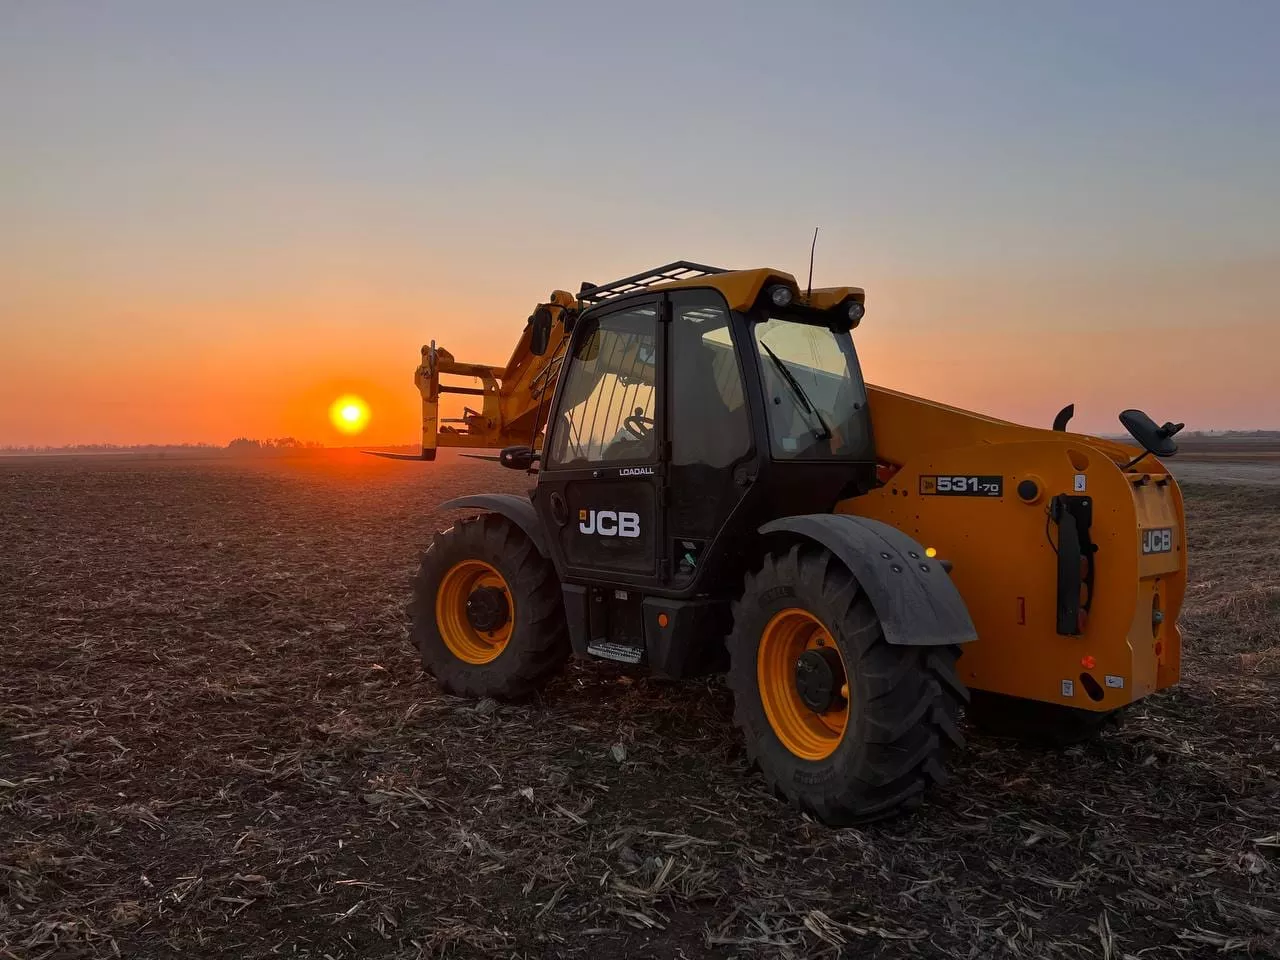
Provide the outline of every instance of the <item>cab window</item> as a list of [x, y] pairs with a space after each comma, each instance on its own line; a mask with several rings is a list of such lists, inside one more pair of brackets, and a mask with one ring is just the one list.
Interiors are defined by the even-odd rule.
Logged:
[[569, 362], [551, 442], [549, 466], [587, 466], [599, 463], [649, 461], [655, 459], [656, 367], [657, 314], [654, 305], [650, 304], [584, 321], [589, 326], [580, 333]]
[[740, 366], [729, 326], [730, 313], [722, 295], [710, 289], [673, 293], [673, 321], [670, 346], [672, 413], [670, 425], [674, 466], [700, 464], [721, 469], [746, 456], [751, 450], [751, 430]]

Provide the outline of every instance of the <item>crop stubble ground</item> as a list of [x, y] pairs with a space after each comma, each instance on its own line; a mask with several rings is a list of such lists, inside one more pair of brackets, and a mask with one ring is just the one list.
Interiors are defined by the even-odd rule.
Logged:
[[1184, 683], [1132, 710], [1125, 724], [1096, 743], [1053, 753], [976, 737], [919, 815], [863, 830], [829, 830], [776, 803], [746, 766], [720, 681], [660, 682], [602, 664], [575, 664], [533, 704], [468, 703], [442, 695], [405, 641], [404, 602], [417, 555], [444, 517], [434, 505], [469, 489], [521, 489], [524, 479], [491, 465], [449, 458], [429, 468], [341, 454], [277, 461], [6, 460], [0, 471], [0, 957], [736, 956], [1181, 957], [1280, 953], [1280, 495], [1274, 487], [1189, 483], [1191, 582], [1184, 618]]

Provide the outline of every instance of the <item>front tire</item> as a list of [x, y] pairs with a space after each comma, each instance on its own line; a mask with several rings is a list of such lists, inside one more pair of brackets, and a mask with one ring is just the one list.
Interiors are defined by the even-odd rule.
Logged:
[[553, 565], [542, 556], [520, 527], [499, 514], [485, 514], [437, 534], [422, 559], [410, 603], [411, 636], [420, 653], [424, 669], [433, 675], [447, 692], [464, 697], [518, 700], [530, 696], [561, 668], [571, 652], [560, 587]]
[[784, 554], [767, 556], [760, 571], [746, 578], [743, 594], [734, 608], [734, 627], [729, 640], [729, 684], [735, 696], [735, 721], [745, 736], [747, 752], [777, 795], [829, 825], [853, 825], [882, 819], [919, 807], [927, 788], [945, 781], [946, 752], [964, 744], [956, 717], [968, 694], [955, 672], [959, 648], [889, 645], [872, 605], [848, 569], [826, 549], [800, 544]]

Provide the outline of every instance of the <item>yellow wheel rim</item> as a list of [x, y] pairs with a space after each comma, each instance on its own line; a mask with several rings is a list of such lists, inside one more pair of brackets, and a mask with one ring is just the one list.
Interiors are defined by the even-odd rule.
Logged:
[[799, 758], [812, 761], [825, 759], [833, 753], [843, 738], [849, 715], [847, 670], [839, 694], [825, 712], [816, 712], [801, 698], [797, 685], [797, 661], [808, 650], [827, 648], [840, 652], [830, 633], [814, 615], [800, 608], [788, 608], [773, 616], [761, 633], [757, 653], [757, 680], [764, 711], [773, 730], [785, 748]]
[[[483, 561], [471, 559], [459, 562], [449, 569], [440, 581], [436, 598], [436, 622], [441, 637], [450, 651], [461, 660], [474, 664], [484, 664], [495, 660], [504, 650], [510, 638], [516, 613], [510, 590], [504, 578], [493, 566]], [[505, 596], [509, 613], [507, 620], [502, 626], [492, 631], [480, 631], [473, 626], [468, 616], [468, 600], [474, 591], [484, 587], [497, 588]]]

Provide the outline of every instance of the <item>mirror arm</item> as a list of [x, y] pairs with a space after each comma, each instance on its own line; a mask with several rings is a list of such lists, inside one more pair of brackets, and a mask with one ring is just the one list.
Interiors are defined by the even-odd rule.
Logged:
[[1075, 411], [1074, 402], [1062, 408], [1055, 417], [1052, 426], [1052, 430], [1056, 432], [1065, 432], [1068, 424], [1073, 417]]

